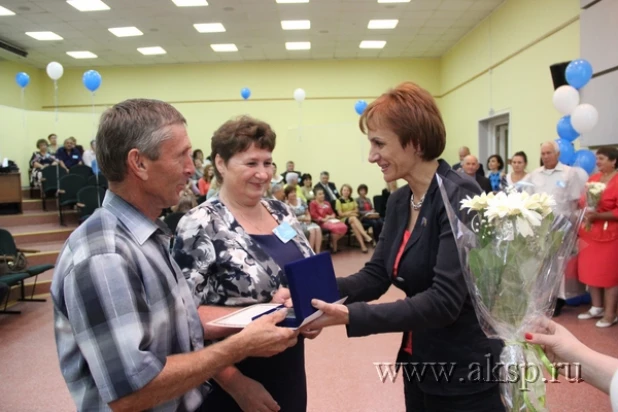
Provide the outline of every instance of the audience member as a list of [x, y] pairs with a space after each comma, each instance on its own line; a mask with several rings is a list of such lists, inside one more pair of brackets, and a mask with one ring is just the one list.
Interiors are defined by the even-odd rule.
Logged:
[[64, 141], [64, 146], [56, 151], [56, 158], [58, 161], [60, 166], [68, 172], [70, 168], [74, 166], [82, 163], [82, 158], [81, 154], [75, 147], [74, 139], [69, 138]]
[[301, 188], [304, 197], [308, 203], [315, 199], [315, 195], [313, 190], [312, 187], [312, 177], [310, 174], [306, 173], [302, 175], [301, 182], [302, 187]]
[[302, 190], [302, 189], [298, 183], [299, 183], [299, 175], [295, 172], [288, 172], [286, 175], [285, 179], [287, 184], [284, 188], [291, 187], [296, 191], [297, 197], [298, 197], [303, 200], [306, 201], [306, 199]]
[[93, 161], [97, 160], [96, 159], [96, 140], [92, 140], [90, 143], [90, 149], [86, 150], [83, 154], [82, 158], [83, 160], [83, 164], [88, 165], [86, 166], [92, 167]]
[[204, 168], [203, 174], [201, 178], [199, 179], [198, 184], [198, 188], [201, 196], [207, 196], [208, 192], [209, 191], [214, 174], [213, 165], [208, 163]]
[[309, 204], [310, 213], [312, 220], [318, 224], [323, 229], [330, 231], [330, 241], [331, 251], [333, 254], [338, 252], [338, 246], [337, 242], [346, 234], [348, 229], [346, 224], [337, 219], [330, 202], [326, 201], [324, 191], [319, 185], [314, 188], [316, 199]]
[[510, 163], [512, 170], [510, 173], [506, 174], [506, 187], [512, 187], [525, 178], [527, 174], [526, 169], [528, 161], [527, 160], [527, 155], [522, 151], [517, 151], [513, 156]]
[[273, 176], [271, 180], [271, 187], [277, 184], [284, 184], [285, 182], [284, 177], [283, 179], [282, 175], [277, 174], [277, 166], [275, 162], [272, 163], [273, 172]]
[[38, 151], [33, 153], [30, 160], [30, 166], [31, 170], [30, 183], [32, 187], [41, 187], [42, 171], [43, 169], [51, 165], [56, 165], [58, 164], [55, 157], [48, 152], [48, 145], [46, 139], [39, 139], [37, 142]]
[[366, 243], [372, 244], [372, 238], [367, 233], [363, 227], [359, 219], [359, 211], [357, 203], [354, 200], [352, 196], [352, 187], [345, 183], [341, 188], [341, 197], [336, 200], [335, 210], [336, 210], [340, 221], [341, 221], [351, 228], [358, 242], [363, 253], [369, 252], [365, 244]]
[[[578, 260], [578, 275], [581, 282], [588, 286], [591, 295], [592, 305], [588, 311], [579, 315], [578, 319], [602, 318], [596, 322], [596, 326], [602, 328], [612, 326], [618, 322], [617, 312], [618, 298], [618, 267], [615, 260], [618, 249], [618, 176], [616, 170], [618, 166], [618, 150], [607, 147], [597, 149], [596, 155], [598, 172], [589, 177], [588, 182], [599, 182], [606, 185], [605, 190], [601, 193], [600, 200], [595, 209], [591, 208], [587, 210], [584, 221], [579, 233], [580, 241]], [[587, 208], [586, 196], [584, 194], [580, 200], [580, 208]]]
[[[560, 153], [558, 144], [554, 141], [549, 141], [541, 145], [541, 159], [544, 165], [528, 174], [522, 181], [531, 184], [524, 189], [531, 193], [546, 193], [554, 197], [556, 204], [553, 210], [555, 214], [563, 214], [569, 216], [578, 208], [578, 202], [584, 190], [586, 181], [588, 177], [583, 169], [576, 167], [570, 167], [564, 164], [559, 161]], [[566, 295], [564, 278], [563, 277], [560, 287], [555, 309], [554, 316], [559, 316], [565, 303]]]
[[49, 145], [48, 150], [50, 154], [51, 155], [55, 155], [58, 149], [57, 142], [57, 135], [52, 133], [48, 137]]
[[322, 234], [321, 229], [317, 224], [312, 221], [307, 203], [301, 198], [297, 196], [296, 190], [293, 187], [287, 186], [284, 191], [286, 203], [289, 205], [294, 212], [303, 230], [303, 232], [308, 239], [311, 247], [315, 253], [320, 253], [322, 242]]
[[286, 177], [288, 173], [296, 173], [298, 177], [302, 176], [302, 173], [299, 171], [294, 170], [295, 168], [295, 163], [291, 160], [286, 163], [286, 170], [285, 172], [281, 174], [283, 180], [286, 181]]
[[[459, 158], [460, 161], [456, 163], [451, 167], [456, 171], [460, 171], [463, 166], [463, 162], [464, 158], [470, 154], [471, 154], [470, 149], [466, 146], [461, 146], [458, 152]], [[483, 176], [485, 176], [485, 171], [484, 173], [483, 165], [479, 163], [479, 167], [477, 171], [477, 173]]]
[[335, 184], [329, 181], [329, 174], [326, 170], [320, 173], [320, 182], [314, 186], [314, 191], [315, 193], [319, 187], [324, 191], [325, 200], [330, 203], [335, 202], [339, 196], [339, 194], [336, 188]]
[[356, 200], [357, 203], [361, 221], [364, 227], [371, 227], [374, 241], [374, 244], [378, 242], [383, 225], [384, 222], [377, 211], [375, 210], [371, 201], [367, 196], [368, 188], [366, 184], [360, 184], [357, 190], [359, 196]]
[[504, 189], [506, 185], [505, 173], [503, 172], [505, 164], [501, 156], [496, 153], [488, 158], [487, 163], [488, 171], [487, 178], [489, 179], [491, 186], [493, 192], [496, 193]]
[[473, 155], [468, 155], [464, 158], [462, 167], [463, 173], [476, 181], [481, 188], [485, 193], [492, 193], [492, 188], [489, 179], [484, 176], [478, 174], [477, 171], [479, 168], [479, 163], [477, 158]]

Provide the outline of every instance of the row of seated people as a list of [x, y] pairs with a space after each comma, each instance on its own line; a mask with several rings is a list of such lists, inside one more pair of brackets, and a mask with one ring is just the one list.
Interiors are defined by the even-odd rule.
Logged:
[[67, 172], [76, 165], [84, 165], [91, 166], [96, 157], [94, 150], [94, 140], [91, 144], [91, 149], [84, 152], [76, 148], [76, 140], [73, 138], [69, 138], [64, 141], [64, 146], [53, 153], [49, 149], [49, 143], [44, 139], [39, 139], [36, 144], [37, 150], [31, 156], [29, 163], [30, 184], [31, 188], [41, 188], [42, 171], [49, 166], [58, 166]]

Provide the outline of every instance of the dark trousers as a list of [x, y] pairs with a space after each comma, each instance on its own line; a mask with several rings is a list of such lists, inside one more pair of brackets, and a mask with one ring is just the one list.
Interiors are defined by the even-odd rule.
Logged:
[[373, 228], [373, 239], [377, 242], [378, 242], [380, 234], [382, 230], [384, 222], [382, 218], [378, 218], [380, 219], [363, 219], [361, 223], [365, 229], [372, 228]]
[[406, 412], [501, 412], [506, 411], [501, 399], [499, 385], [494, 385], [488, 390], [477, 393], [466, 395], [442, 396], [428, 394], [422, 391], [416, 382], [406, 379], [404, 385]]

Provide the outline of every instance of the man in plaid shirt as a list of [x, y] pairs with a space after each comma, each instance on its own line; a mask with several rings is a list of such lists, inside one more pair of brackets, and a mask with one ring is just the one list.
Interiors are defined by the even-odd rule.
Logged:
[[284, 310], [259, 319], [239, 333], [211, 346], [203, 348], [204, 334], [192, 288], [169, 254], [170, 232], [158, 219], [161, 210], [176, 204], [187, 180], [194, 174], [191, 150], [184, 117], [170, 105], [159, 101], [135, 99], [117, 104], [103, 114], [96, 139], [98, 165], [109, 182], [109, 189], [100, 208], [69, 237], [59, 257], [52, 283], [56, 339], [61, 371], [79, 411], [193, 411], [206, 409], [208, 388], [205, 382], [225, 367], [236, 363], [249, 356], [271, 356], [296, 344], [297, 332], [275, 326], [285, 318]]

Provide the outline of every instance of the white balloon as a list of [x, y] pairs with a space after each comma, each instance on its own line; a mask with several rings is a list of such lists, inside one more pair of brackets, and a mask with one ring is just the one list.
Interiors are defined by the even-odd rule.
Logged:
[[556, 89], [553, 96], [553, 103], [555, 108], [561, 113], [565, 115], [570, 115], [575, 109], [579, 104], [580, 100], [580, 96], [578, 90], [571, 86], [567, 85], [563, 85]]
[[63, 75], [63, 67], [60, 63], [54, 62], [50, 62], [47, 66], [46, 70], [48, 75], [52, 80], [56, 80], [60, 79]]
[[305, 100], [306, 95], [305, 91], [301, 88], [299, 88], [294, 91], [294, 99], [299, 103]]
[[591, 131], [596, 125], [598, 121], [598, 113], [597, 109], [593, 106], [585, 103], [577, 106], [571, 115], [571, 122], [574, 129], [581, 134]]

